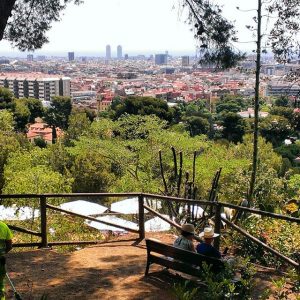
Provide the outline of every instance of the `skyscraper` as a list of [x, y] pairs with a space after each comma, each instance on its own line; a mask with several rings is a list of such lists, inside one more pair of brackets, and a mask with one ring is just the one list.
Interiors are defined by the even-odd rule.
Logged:
[[119, 45], [117, 47], [117, 57], [118, 59], [122, 59], [122, 47], [123, 46]]
[[190, 62], [189, 60], [189, 56], [183, 56], [181, 57], [182, 61], [182, 66], [184, 67], [189, 66]]
[[27, 57], [27, 61], [31, 61], [29, 62], [33, 61], [34, 57], [33, 54], [28, 54]]
[[111, 59], [111, 47], [112, 46], [108, 45], [106, 47], [106, 59], [109, 60]]
[[74, 52], [68, 52], [68, 60], [70, 61], [74, 61], [75, 57], [75, 56]]
[[167, 55], [165, 54], [155, 54], [155, 64], [158, 65], [162, 65], [167, 64]]

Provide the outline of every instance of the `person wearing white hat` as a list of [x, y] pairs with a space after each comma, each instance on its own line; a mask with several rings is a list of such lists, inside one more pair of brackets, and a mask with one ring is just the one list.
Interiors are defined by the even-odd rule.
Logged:
[[220, 252], [212, 245], [213, 242], [215, 237], [219, 236], [219, 234], [214, 233], [214, 229], [211, 227], [206, 227], [203, 232], [201, 232], [199, 236], [203, 238], [204, 240], [204, 242], [197, 245], [196, 249], [197, 253], [211, 257], [217, 258], [219, 259], [222, 257]]
[[174, 241], [173, 246], [184, 250], [195, 252], [195, 247], [193, 243], [194, 235], [195, 231], [194, 230], [194, 226], [195, 225], [186, 223], [181, 226], [181, 235]]

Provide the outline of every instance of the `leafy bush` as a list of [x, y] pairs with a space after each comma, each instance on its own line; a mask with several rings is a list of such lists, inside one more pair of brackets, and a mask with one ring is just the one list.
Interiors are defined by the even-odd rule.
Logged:
[[300, 274], [294, 271], [290, 271], [287, 276], [284, 276], [276, 280], [272, 280], [273, 285], [275, 289], [273, 296], [276, 300], [285, 300], [294, 299], [299, 300], [300, 298]]
[[[216, 273], [212, 272], [210, 266], [204, 263], [200, 281], [201, 281], [201, 288], [195, 286], [195, 283], [187, 281], [183, 283], [178, 283], [174, 285], [173, 290], [177, 300], [194, 300], [198, 299], [205, 300], [237, 299], [251, 299], [251, 294], [253, 286], [253, 277], [255, 273], [255, 270], [248, 260], [240, 258], [236, 260], [234, 266], [227, 266], [223, 272]], [[234, 274], [238, 272], [240, 274], [240, 278], [238, 280], [234, 278]]]
[[[300, 249], [300, 237], [299, 226], [298, 224], [266, 218], [260, 218], [252, 215], [242, 222], [241, 226], [252, 235], [273, 248], [287, 256], [292, 257], [294, 252]], [[232, 240], [231, 242], [236, 248], [236, 253], [239, 255], [250, 258], [251, 262], [254, 262], [269, 266], [279, 267], [284, 263], [278, 259], [278, 258], [268, 252], [262, 247], [256, 244], [247, 238], [235, 232], [233, 232], [230, 236]]]
[[195, 288], [191, 288], [189, 287], [190, 283], [189, 281], [185, 281], [182, 285], [182, 283], [175, 283], [173, 287], [173, 292], [176, 297], [177, 300], [191, 300], [195, 299], [196, 296], [199, 291], [199, 289], [194, 287]]

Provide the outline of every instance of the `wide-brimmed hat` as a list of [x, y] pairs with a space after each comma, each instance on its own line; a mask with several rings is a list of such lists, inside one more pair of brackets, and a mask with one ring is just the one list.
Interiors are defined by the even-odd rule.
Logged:
[[214, 229], [211, 227], [206, 227], [203, 232], [201, 232], [199, 236], [205, 238], [214, 238], [219, 236], [219, 234], [215, 233], [214, 234]]
[[185, 223], [187, 224], [183, 224], [181, 227], [181, 230], [188, 233], [194, 234], [194, 225], [192, 224]]

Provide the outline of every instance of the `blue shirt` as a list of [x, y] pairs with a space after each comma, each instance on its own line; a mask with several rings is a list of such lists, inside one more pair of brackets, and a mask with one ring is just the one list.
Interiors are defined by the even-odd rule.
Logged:
[[220, 259], [221, 257], [221, 253], [215, 248], [211, 245], [205, 243], [201, 243], [197, 245], [196, 249], [197, 253], [207, 256], [216, 258]]

